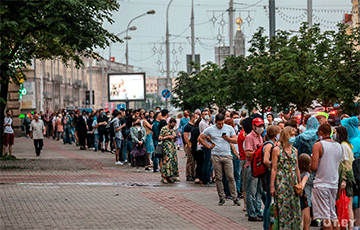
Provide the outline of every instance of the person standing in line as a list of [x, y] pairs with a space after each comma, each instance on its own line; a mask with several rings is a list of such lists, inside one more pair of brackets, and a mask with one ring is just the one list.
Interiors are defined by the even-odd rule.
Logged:
[[195, 175], [195, 179], [194, 183], [197, 184], [202, 184], [202, 174], [204, 158], [203, 156], [203, 152], [201, 149], [201, 144], [197, 141], [200, 134], [199, 127], [199, 123], [201, 122], [202, 118], [199, 118], [195, 124], [193, 129], [191, 131], [191, 136], [190, 140], [191, 144], [191, 153], [193, 156], [195, 163], [196, 161]]
[[190, 112], [189, 110], [185, 110], [184, 112], [184, 116], [181, 118], [180, 119], [179, 127], [178, 129], [180, 132], [181, 137], [182, 137], [183, 142], [184, 146], [186, 143], [183, 136], [185, 126], [187, 125], [190, 120]]
[[145, 116], [145, 112], [141, 111], [140, 113], [141, 119], [141, 126], [145, 128], [146, 132], [145, 144], [147, 152], [147, 160], [149, 163], [149, 167], [145, 167], [145, 170], [149, 172], [150, 170], [151, 172], [151, 161], [152, 155], [153, 155], [155, 150], [154, 148], [154, 144], [152, 134], [152, 126], [148, 121]]
[[184, 114], [180, 113], [177, 115], [176, 122], [176, 126], [174, 128], [175, 132], [176, 130], [177, 138], [177, 146], [178, 150], [183, 147], [183, 143], [184, 143], [182, 139], [182, 136], [179, 128], [180, 126], [180, 122], [182, 117], [183, 119], [183, 115]]
[[127, 125], [125, 124], [121, 124], [120, 120], [122, 116], [122, 112], [120, 111], [119, 111], [114, 114], [116, 116], [113, 120], [113, 124], [115, 135], [115, 142], [116, 146], [115, 157], [115, 165], [123, 165], [123, 164], [120, 160], [120, 155], [123, 138], [121, 130]]
[[[99, 141], [100, 139], [101, 151], [103, 152], [107, 151], [107, 148], [109, 140], [109, 135], [108, 135], [106, 127], [109, 121], [108, 122], [108, 118], [102, 110], [99, 117], [97, 119], [98, 125]], [[105, 139], [105, 147], [104, 144], [104, 137]]]
[[97, 112], [96, 110], [95, 115], [91, 126], [93, 127], [94, 133], [93, 131], [94, 135], [94, 150], [95, 152], [98, 151], [98, 139], [99, 141], [98, 127], [97, 118], [99, 114], [98, 110]]
[[170, 118], [168, 125], [164, 126], [160, 131], [159, 140], [163, 142], [164, 152], [165, 154], [161, 160], [162, 161], [161, 168], [162, 182], [166, 184], [170, 182], [171, 183], [172, 183], [178, 180], [176, 179], [179, 175], [178, 166], [178, 158], [177, 156], [175, 143], [176, 139], [176, 134], [173, 128], [175, 127], [176, 121], [174, 118]]
[[61, 141], [64, 129], [62, 121], [62, 114], [58, 114], [58, 117], [56, 121], [56, 139], [57, 141]]
[[39, 115], [40, 114], [36, 113], [34, 115], [34, 120], [31, 122], [30, 127], [30, 137], [34, 140], [34, 144], [36, 153], [36, 156], [40, 156], [43, 146], [43, 138], [46, 133], [46, 129], [44, 124], [42, 120], [39, 119]]
[[190, 141], [191, 135], [191, 131], [194, 127], [196, 118], [196, 115], [192, 113], [191, 115], [190, 113], [190, 119], [188, 123], [184, 128], [183, 133], [184, 140], [185, 142], [185, 146], [184, 148], [187, 159], [186, 166], [186, 181], [194, 181], [195, 179], [195, 163], [191, 150], [192, 145]]
[[[234, 202], [234, 205], [240, 206], [240, 203], [237, 197], [235, 180], [233, 173], [233, 161], [231, 153], [231, 148], [230, 143], [237, 144], [237, 138], [234, 130], [231, 126], [224, 124], [225, 120], [225, 116], [222, 114], [217, 114], [215, 120], [215, 125], [208, 128], [201, 133], [198, 139], [199, 142], [208, 149], [211, 149], [211, 158], [213, 166], [215, 173], [216, 181], [216, 185], [219, 198], [219, 206], [225, 204], [225, 196], [224, 187], [222, 181], [223, 173], [224, 171], [228, 180], [230, 192]], [[210, 146], [205, 140], [209, 138], [212, 143]], [[236, 155], [236, 159], [239, 159], [239, 155]]]
[[313, 184], [314, 184], [312, 192], [312, 203], [314, 219], [321, 219], [323, 222], [323, 230], [336, 229], [338, 224], [335, 204], [338, 190], [339, 175], [339, 171], [340, 162], [344, 160], [341, 145], [330, 138], [332, 130], [331, 126], [325, 122], [319, 126], [318, 130], [319, 142], [315, 143], [313, 147], [313, 151], [311, 163], [311, 171], [316, 172]]
[[85, 115], [85, 111], [84, 111], [79, 115], [77, 124], [78, 126], [78, 136], [79, 140], [80, 150], [86, 150], [86, 136], [88, 128], [87, 125], [87, 119]]
[[49, 138], [51, 134], [52, 126], [52, 121], [51, 117], [52, 113], [49, 110], [49, 108], [46, 108], [46, 112], [44, 116], [44, 120], [43, 121], [45, 122], [46, 128], [46, 137]]
[[[211, 149], [209, 149], [202, 145], [201, 150], [202, 148], [203, 154], [203, 163], [202, 176], [201, 180], [204, 185], [208, 185], [211, 184], [212, 162], [211, 164]], [[210, 111], [205, 109], [204, 109], [201, 114], [202, 118], [199, 124], [199, 132], [201, 133], [209, 127], [210, 127], [211, 123]], [[207, 144], [211, 146], [211, 142], [207, 142], [209, 143]]]
[[94, 114], [92, 113], [90, 114], [89, 115], [87, 119], [87, 125], [88, 129], [86, 137], [87, 139], [87, 146], [89, 150], [94, 150], [94, 130], [92, 125], [93, 123], [94, 118]]
[[296, 195], [294, 187], [297, 184], [301, 183], [301, 177], [298, 165], [298, 156], [296, 148], [292, 146], [294, 142], [296, 133], [296, 129], [292, 127], [285, 127], [280, 134], [280, 146], [274, 147], [272, 157], [272, 165], [270, 189], [270, 193], [274, 198], [276, 210], [274, 218], [276, 219], [276, 224], [275, 229], [287, 229], [291, 230], [296, 229], [301, 229], [301, 213], [300, 198]]
[[4, 155], [6, 151], [6, 148], [8, 148], [9, 152], [8, 151], [8, 156], [11, 156], [12, 154], [12, 148], [14, 144], [14, 131], [12, 127], [12, 123], [13, 121], [11, 117], [11, 112], [7, 108], [6, 112], [6, 116], [4, 119], [4, 134], [3, 151]]
[[257, 117], [252, 120], [252, 130], [246, 137], [244, 142], [245, 144], [245, 154], [247, 158], [247, 161], [245, 166], [246, 170], [247, 178], [246, 177], [247, 183], [247, 187], [246, 196], [248, 219], [250, 221], [263, 221], [263, 216], [261, 213], [261, 202], [262, 190], [261, 181], [257, 178], [253, 177], [252, 172], [250, 161], [252, 156], [257, 149], [263, 144], [263, 140], [262, 135], [264, 131], [264, 123], [261, 118]]
[[[157, 145], [158, 145], [160, 133], [160, 129], [159, 129], [161, 113], [159, 112], [157, 112], [154, 117], [155, 119], [152, 125], [153, 137], [154, 145], [154, 149], [156, 149]], [[161, 160], [159, 161], [159, 159], [155, 157], [155, 154], [153, 154], [153, 159], [152, 157], [153, 163], [153, 172], [159, 172], [158, 168], [158, 164], [160, 163], [160, 170], [162, 165]]]

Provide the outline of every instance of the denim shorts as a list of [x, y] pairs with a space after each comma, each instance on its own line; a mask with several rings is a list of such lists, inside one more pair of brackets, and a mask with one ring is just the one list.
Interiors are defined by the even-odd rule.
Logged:
[[115, 138], [116, 144], [116, 148], [121, 149], [121, 146], [122, 140], [118, 138]]

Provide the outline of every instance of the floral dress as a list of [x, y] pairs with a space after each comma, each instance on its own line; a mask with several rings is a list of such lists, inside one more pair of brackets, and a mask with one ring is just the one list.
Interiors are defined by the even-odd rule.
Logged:
[[280, 148], [280, 153], [277, 165], [277, 173], [275, 183], [275, 188], [277, 196], [275, 198], [275, 211], [270, 214], [272, 214], [271, 218], [273, 223], [273, 229], [280, 229], [278, 230], [289, 229], [291, 230], [296, 229], [301, 229], [301, 216], [300, 197], [295, 194], [294, 186], [297, 181], [296, 169], [297, 167], [297, 159], [294, 148], [292, 148], [292, 152], [288, 159], [286, 156], [287, 154], [284, 150]]
[[[177, 177], [179, 176], [178, 169], [178, 162], [175, 144], [175, 140], [172, 140], [168, 139], [163, 141], [164, 152], [165, 154], [162, 160], [163, 166], [162, 164], [161, 172], [163, 177]], [[170, 129], [166, 126], [162, 128], [160, 132], [160, 136], [167, 136], [172, 135], [170, 136], [175, 136], [175, 131]]]

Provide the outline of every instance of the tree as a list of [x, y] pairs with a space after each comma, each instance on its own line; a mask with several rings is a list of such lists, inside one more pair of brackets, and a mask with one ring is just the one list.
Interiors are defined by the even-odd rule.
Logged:
[[[61, 58], [65, 63], [71, 60], [73, 60], [78, 68], [82, 65], [81, 56], [90, 57], [99, 57], [94, 52], [95, 48], [105, 48], [111, 42], [122, 41], [103, 27], [103, 23], [106, 21], [113, 23], [111, 12], [119, 9], [120, 5], [116, 0], [84, 0], [80, 1], [66, 0], [55, 0], [39, 1], [23, 0], [21, 1], [2, 1], [0, 5], [1, 29], [1, 51], [0, 55], [1, 81], [0, 110], [0, 126], [3, 127], [4, 117], [4, 111], [6, 104], [9, 81], [18, 82], [24, 77], [21, 72], [21, 68], [25, 67], [26, 64], [31, 64], [31, 59], [35, 58], [42, 59], [46, 59]], [[3, 129], [1, 127], [0, 132], [0, 146], [3, 142], [2, 135]]]

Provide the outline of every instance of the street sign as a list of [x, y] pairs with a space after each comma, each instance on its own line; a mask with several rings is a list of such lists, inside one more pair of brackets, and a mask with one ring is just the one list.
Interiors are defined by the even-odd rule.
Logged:
[[167, 89], [166, 89], [162, 91], [162, 97], [166, 99], [170, 98], [171, 94], [171, 92]]
[[117, 104], [117, 108], [118, 110], [123, 109], [125, 110], [126, 109], [126, 105], [124, 104]]

